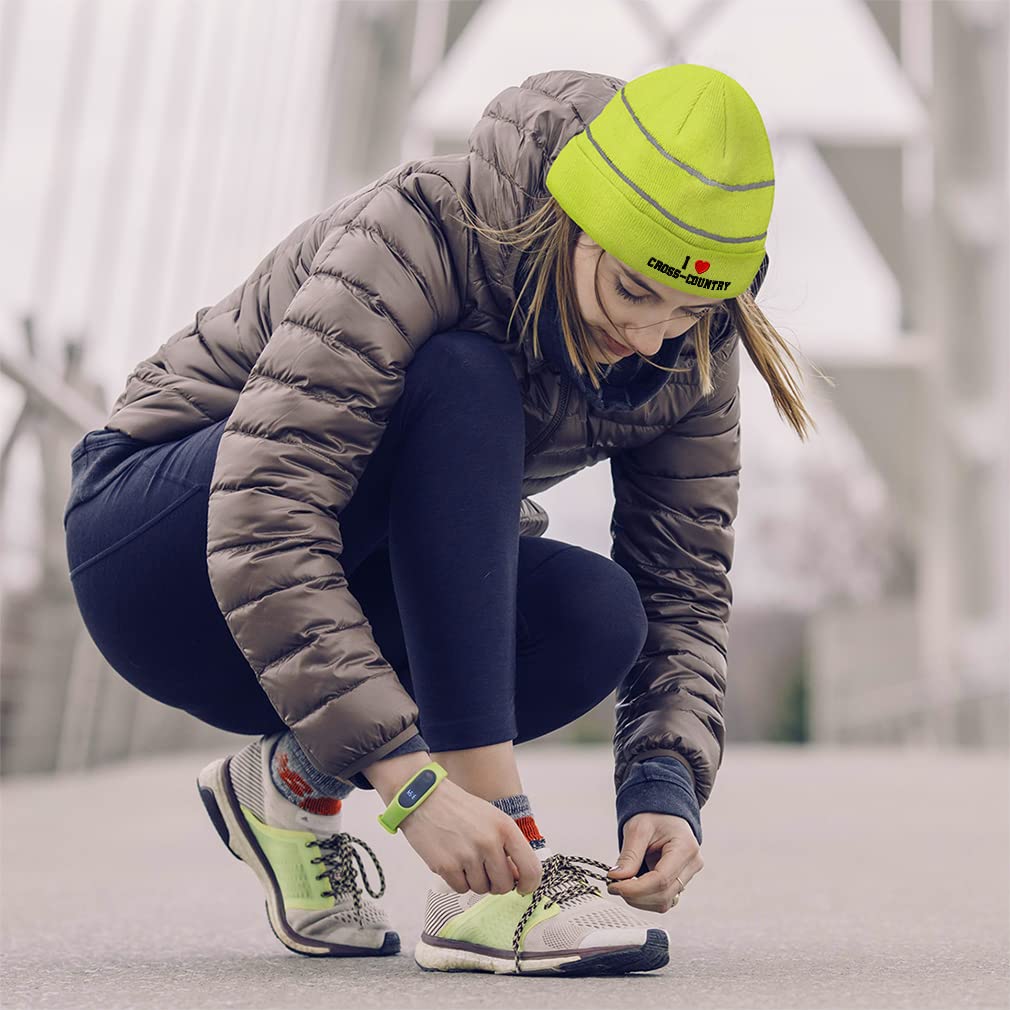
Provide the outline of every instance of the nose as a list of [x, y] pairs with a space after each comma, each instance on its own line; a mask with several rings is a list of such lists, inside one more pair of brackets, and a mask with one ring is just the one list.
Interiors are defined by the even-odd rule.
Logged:
[[634, 337], [630, 337], [626, 330], [622, 330], [621, 336], [623, 341], [627, 346], [635, 348], [642, 355], [650, 357], [659, 352], [665, 338], [661, 333], [658, 338], [653, 334], [648, 334], [644, 331], [639, 331]]

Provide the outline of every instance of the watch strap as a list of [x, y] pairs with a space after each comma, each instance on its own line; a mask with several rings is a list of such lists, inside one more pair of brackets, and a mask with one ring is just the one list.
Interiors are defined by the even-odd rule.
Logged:
[[401, 822], [426, 799], [430, 796], [441, 780], [447, 776], [447, 770], [436, 761], [431, 761], [413, 774], [409, 780], [398, 789], [392, 800], [383, 812], [377, 816], [379, 823], [391, 834], [395, 834]]

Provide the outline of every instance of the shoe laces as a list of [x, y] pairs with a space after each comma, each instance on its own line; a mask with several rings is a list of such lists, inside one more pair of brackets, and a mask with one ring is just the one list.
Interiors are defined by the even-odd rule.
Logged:
[[[385, 893], [386, 883], [382, 868], [373, 850], [364, 840], [344, 832], [320, 839], [305, 842], [306, 847], [318, 846], [320, 855], [312, 859], [311, 863], [323, 863], [324, 871], [316, 875], [316, 880], [328, 877], [332, 889], [321, 892], [323, 897], [350, 894], [353, 900], [355, 916], [360, 926], [364, 929], [361, 888], [358, 882], [358, 873], [365, 889], [372, 898], [379, 898]], [[368, 853], [377, 871], [379, 879], [379, 889], [374, 891], [369, 882], [362, 857], [353, 845], [359, 845]]]
[[590, 858], [561, 854], [555, 854], [544, 860], [541, 882], [532, 893], [529, 905], [524, 912], [515, 929], [512, 942], [515, 956], [516, 973], [521, 973], [520, 956], [520, 939], [524, 926], [536, 908], [541, 898], [547, 898], [544, 904], [545, 909], [554, 904], [563, 905], [584, 894], [601, 894], [597, 886], [589, 882], [588, 878], [592, 877], [607, 882], [607, 874], [599, 874], [577, 864], [583, 864], [595, 866], [605, 871], [609, 869], [607, 864]]

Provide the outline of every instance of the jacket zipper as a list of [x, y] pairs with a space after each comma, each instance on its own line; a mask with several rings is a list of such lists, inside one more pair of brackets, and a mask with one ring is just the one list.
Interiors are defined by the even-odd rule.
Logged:
[[527, 458], [535, 453], [540, 446], [552, 436], [565, 417], [572, 384], [570, 379], [564, 378], [562, 382], [562, 389], [558, 408], [547, 425], [526, 448], [525, 454]]

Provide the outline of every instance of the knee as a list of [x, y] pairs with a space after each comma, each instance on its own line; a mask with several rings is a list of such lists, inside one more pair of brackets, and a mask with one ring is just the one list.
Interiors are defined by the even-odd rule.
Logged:
[[574, 560], [575, 570], [570, 570], [565, 581], [565, 588], [558, 602], [558, 617], [576, 648], [583, 668], [600, 665], [619, 679], [632, 666], [644, 647], [648, 631], [648, 622], [637, 586], [629, 573], [615, 562], [593, 552], [579, 550], [580, 556]]
[[496, 404], [501, 408], [512, 407], [522, 416], [519, 385], [506, 352], [493, 338], [475, 331], [455, 329], [434, 333], [419, 347], [405, 373], [405, 382], [414, 387], [423, 387], [426, 392], [443, 392], [461, 402], [468, 402], [459, 397], [460, 390], [479, 392], [479, 399], [471, 401], [486, 407]]

